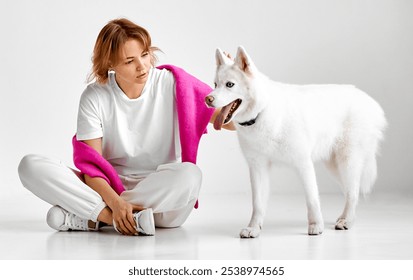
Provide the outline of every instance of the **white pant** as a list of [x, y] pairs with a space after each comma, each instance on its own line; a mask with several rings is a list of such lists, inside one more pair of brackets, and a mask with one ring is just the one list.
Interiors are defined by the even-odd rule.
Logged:
[[[155, 172], [144, 178], [137, 178], [120, 176], [126, 190], [120, 195], [125, 201], [153, 209], [156, 227], [176, 227], [183, 224], [191, 212], [198, 198], [202, 177], [200, 169], [192, 163], [172, 163], [159, 166]], [[84, 219], [96, 221], [99, 214], [106, 206], [100, 195], [84, 183], [83, 177], [79, 172], [68, 167], [59, 160], [37, 155], [27, 155], [21, 161], [18, 168], [20, 179], [23, 185], [38, 197], [52, 205], [58, 205]]]

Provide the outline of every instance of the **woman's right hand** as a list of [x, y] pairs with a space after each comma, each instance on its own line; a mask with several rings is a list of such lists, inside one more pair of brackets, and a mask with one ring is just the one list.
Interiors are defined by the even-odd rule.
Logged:
[[[107, 181], [99, 177], [95, 177], [93, 178], [85, 174], [84, 176], [86, 184], [98, 193], [103, 199], [111, 210], [112, 214], [113, 222], [116, 223], [116, 229], [123, 234], [128, 235], [132, 235], [137, 234], [136, 226], [136, 222], [133, 218], [133, 213], [145, 209], [145, 208], [140, 206], [131, 204], [122, 199], [110, 186]], [[83, 142], [88, 145], [102, 155], [102, 138], [95, 139], [85, 140]]]
[[137, 233], [136, 227], [136, 223], [133, 217], [133, 213], [139, 211], [146, 209], [141, 206], [131, 204], [124, 200], [120, 197], [116, 197], [118, 198], [112, 202], [111, 205], [108, 205], [112, 211], [113, 221], [116, 225], [117, 230], [125, 235], [136, 235]]

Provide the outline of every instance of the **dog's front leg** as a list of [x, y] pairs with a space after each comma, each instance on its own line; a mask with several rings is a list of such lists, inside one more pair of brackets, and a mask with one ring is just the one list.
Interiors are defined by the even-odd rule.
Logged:
[[308, 214], [308, 235], [318, 235], [322, 233], [324, 229], [324, 224], [321, 212], [317, 182], [316, 181], [316, 176], [313, 162], [310, 160], [301, 162], [298, 167], [297, 165], [297, 170], [304, 186], [306, 197], [307, 208]]
[[268, 200], [269, 186], [269, 167], [267, 163], [254, 161], [249, 163], [249, 168], [251, 184], [252, 192], [252, 197], [253, 207], [252, 216], [248, 227], [241, 230], [240, 235], [241, 238], [253, 238], [258, 237], [262, 228]]

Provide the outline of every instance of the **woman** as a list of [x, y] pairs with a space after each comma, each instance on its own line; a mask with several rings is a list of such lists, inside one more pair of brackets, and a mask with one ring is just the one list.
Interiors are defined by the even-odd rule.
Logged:
[[[59, 231], [76, 230], [97, 230], [103, 225], [113, 225], [118, 232], [127, 235], [145, 234], [153, 236], [155, 227], [176, 227], [183, 224], [191, 212], [197, 200], [201, 184], [201, 172], [194, 163], [181, 162], [181, 152], [187, 147], [182, 145], [182, 136], [179, 132], [180, 122], [176, 108], [179, 101], [176, 91], [176, 78], [170, 70], [154, 68], [157, 48], [151, 45], [151, 37], [145, 29], [126, 19], [117, 19], [109, 22], [99, 33], [94, 49], [92, 79], [97, 80], [86, 87], [80, 99], [77, 124], [77, 132], [74, 141], [75, 147], [81, 143], [108, 162], [118, 175], [124, 190], [117, 192], [108, 180], [71, 169], [57, 160], [37, 155], [28, 155], [23, 158], [19, 166], [19, 175], [23, 185], [36, 195], [54, 206], [48, 211], [47, 218], [48, 225]], [[205, 113], [209, 121], [213, 122], [216, 113]], [[199, 98], [203, 100], [203, 96], [193, 96]], [[228, 129], [234, 128], [229, 124]]]

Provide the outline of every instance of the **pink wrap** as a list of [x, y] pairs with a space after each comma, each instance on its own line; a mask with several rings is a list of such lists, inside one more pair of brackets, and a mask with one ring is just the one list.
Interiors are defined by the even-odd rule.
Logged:
[[[199, 144], [201, 136], [207, 131], [206, 128], [215, 109], [208, 108], [204, 103], [204, 99], [212, 90], [209, 86], [186, 72], [181, 68], [171, 65], [163, 65], [156, 68], [167, 69], [173, 73], [176, 83], [176, 102], [182, 155], [182, 162], [191, 162], [196, 164], [197, 154]], [[75, 166], [84, 174], [94, 177], [100, 177], [106, 180], [111, 187], [120, 195], [125, 190], [121, 181], [117, 173], [111, 164], [92, 148], [79, 140], [78, 142], [75, 135], [72, 140], [73, 148], [73, 158]], [[198, 201], [195, 207], [198, 208]]]
[[180, 68], [172, 65], [163, 65], [156, 68], [161, 69], [167, 69], [173, 73], [176, 83], [176, 95], [177, 109], [182, 155], [182, 161], [196, 163], [197, 152], [201, 136], [207, 132], [206, 128], [215, 109], [208, 108], [205, 104], [204, 100], [207, 95], [212, 91], [211, 87], [197, 79]]
[[72, 137], [73, 151], [73, 158], [75, 166], [84, 174], [86, 174], [92, 177], [99, 177], [105, 179], [109, 185], [113, 188], [119, 196], [125, 189], [116, 171], [110, 163], [105, 159], [94, 149], [88, 145], [81, 141], [77, 141], [76, 135]]

